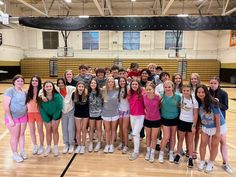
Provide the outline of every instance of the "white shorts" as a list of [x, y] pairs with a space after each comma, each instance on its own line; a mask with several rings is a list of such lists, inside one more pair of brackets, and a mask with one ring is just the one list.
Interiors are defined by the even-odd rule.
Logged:
[[[215, 135], [216, 131], [216, 127], [212, 128], [207, 128], [203, 126], [202, 127], [202, 131], [206, 134], [210, 136]], [[226, 123], [220, 126], [220, 134], [222, 135], [226, 134], [227, 130]]]
[[119, 115], [116, 116], [108, 117], [101, 116], [104, 121], [117, 121], [119, 119]]
[[130, 111], [129, 110], [125, 111], [120, 111], [119, 109], [118, 113], [119, 111], [119, 118], [125, 118], [123, 117], [128, 118], [130, 117]]

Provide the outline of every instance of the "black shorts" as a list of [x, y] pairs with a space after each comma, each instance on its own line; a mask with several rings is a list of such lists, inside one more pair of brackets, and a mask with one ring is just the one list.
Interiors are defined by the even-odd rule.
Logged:
[[74, 113], [74, 117], [81, 118], [89, 118], [89, 113], [76, 113], [78, 114]]
[[177, 118], [173, 119], [169, 119], [161, 118], [162, 122], [162, 125], [167, 126], [177, 126], [178, 124], [178, 120], [180, 119]]
[[159, 128], [162, 124], [161, 125], [161, 120], [157, 120], [153, 121], [145, 119], [144, 120], [144, 126], [148, 128]]
[[94, 120], [102, 120], [101, 116], [97, 117], [89, 117], [89, 119]]
[[184, 122], [186, 121], [179, 120], [178, 126], [178, 130], [184, 132], [192, 132], [192, 124], [194, 123], [188, 122]]

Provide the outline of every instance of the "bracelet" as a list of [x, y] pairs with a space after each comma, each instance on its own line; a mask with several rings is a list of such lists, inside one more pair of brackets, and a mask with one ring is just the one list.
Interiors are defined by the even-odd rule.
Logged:
[[196, 124], [192, 124], [192, 128], [196, 128]]

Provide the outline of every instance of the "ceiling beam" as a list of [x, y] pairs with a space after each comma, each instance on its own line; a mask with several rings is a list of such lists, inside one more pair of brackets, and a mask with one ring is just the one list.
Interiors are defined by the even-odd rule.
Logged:
[[160, 0], [154, 0], [153, 7], [154, 10], [157, 6], [157, 2]]
[[165, 15], [168, 10], [171, 6], [173, 4], [174, 0], [170, 0], [166, 6], [162, 13], [162, 15]]
[[54, 3], [54, 0], [52, 0], [48, 9], [48, 15], [50, 11], [51, 10]]
[[222, 6], [219, 1], [220, 0], [217, 0], [217, 3], [219, 7], [223, 7]]
[[110, 15], [113, 16], [113, 14], [111, 6], [111, 1], [110, 0], [106, 0], [106, 5], [108, 8]]
[[98, 1], [99, 0], [93, 0], [93, 1], [97, 8], [101, 16], [104, 16], [104, 12], [101, 7]]
[[164, 10], [164, 6], [165, 7], [166, 0], [160, 0], [161, 14]]
[[32, 9], [40, 14], [48, 17], [48, 14], [47, 14], [36, 8], [30, 4], [26, 2], [23, 0], [16, 0], [19, 2], [23, 4]]
[[224, 13], [223, 16], [232, 14], [232, 13], [236, 11], [236, 7], [226, 12], [225, 11], [225, 15]]
[[208, 3], [208, 0], [204, 0], [198, 7], [199, 10], [207, 1]]
[[59, 0], [59, 4], [63, 5], [61, 6], [63, 7], [68, 11], [72, 10], [71, 9], [71, 8], [67, 3], [66, 4], [64, 0]]
[[210, 0], [209, 6], [208, 7], [207, 11], [208, 13], [210, 9], [212, 4], [212, 0]]
[[154, 3], [152, 8], [153, 10], [153, 14], [156, 14], [157, 10], [157, 2], [160, 0], [154, 0]]
[[48, 15], [47, 4], [46, 6], [45, 0], [42, 0], [43, 5], [45, 13]]
[[224, 15], [228, 6], [229, 0], [227, 0], [227, 1], [224, 7], [223, 6], [223, 10], [222, 15]]

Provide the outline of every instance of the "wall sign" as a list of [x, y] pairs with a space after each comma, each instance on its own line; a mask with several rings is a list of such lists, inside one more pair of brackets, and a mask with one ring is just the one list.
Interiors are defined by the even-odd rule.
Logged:
[[230, 47], [236, 46], [236, 30], [231, 30], [230, 35]]

